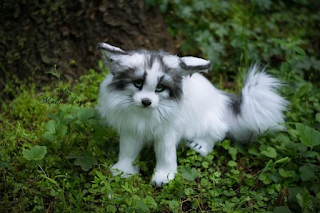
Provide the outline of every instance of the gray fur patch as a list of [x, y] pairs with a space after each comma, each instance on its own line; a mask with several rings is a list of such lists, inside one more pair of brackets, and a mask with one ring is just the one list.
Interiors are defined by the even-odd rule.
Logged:
[[133, 81], [137, 79], [136, 75], [135, 74], [135, 70], [130, 68], [116, 73], [114, 74], [112, 82], [110, 83], [108, 87], [113, 89], [116, 90], [122, 90], [127, 86], [130, 84], [132, 84]]
[[[158, 72], [162, 72], [170, 77], [164, 79], [164, 75], [158, 79], [158, 83], [164, 86], [169, 92], [170, 98], [177, 102], [180, 101], [183, 95], [182, 86], [182, 77], [178, 71], [170, 68], [164, 63], [163, 56], [165, 55], [169, 55], [169, 53], [162, 51], [137, 50], [136, 50], [127, 52], [125, 53], [129, 55], [138, 54], [144, 54], [144, 63], [143, 67], [131, 67], [124, 70], [119, 71], [115, 72], [112, 72], [114, 76], [113, 80], [109, 86], [111, 88], [117, 90], [123, 90], [127, 86], [133, 83], [134, 81], [139, 79], [139, 76], [136, 76], [135, 71], [140, 68], [144, 69], [143, 76], [140, 77], [141, 80], [145, 81], [148, 74], [148, 69], [151, 69], [154, 63], [159, 63], [160, 67]], [[119, 54], [123, 54], [120, 51]]]
[[160, 72], [162, 72], [168, 75], [172, 80], [171, 82], [163, 80], [165, 78], [161, 77], [158, 81], [158, 85], [159, 84], [161, 83], [164, 87], [170, 91], [170, 98], [178, 102], [181, 98], [183, 94], [182, 89], [182, 77], [179, 73], [179, 72], [170, 68], [164, 63], [163, 56], [167, 55], [171, 55], [170, 54], [164, 51], [154, 51], [142, 50], [138, 50], [138, 52], [142, 53], [146, 56], [145, 59], [145, 69], [151, 69], [154, 63], [158, 62], [160, 66]]
[[242, 98], [242, 94], [236, 95], [237, 94], [225, 93], [225, 95], [229, 97], [231, 101], [230, 100], [229, 107], [231, 108], [235, 115], [240, 115], [241, 113]]

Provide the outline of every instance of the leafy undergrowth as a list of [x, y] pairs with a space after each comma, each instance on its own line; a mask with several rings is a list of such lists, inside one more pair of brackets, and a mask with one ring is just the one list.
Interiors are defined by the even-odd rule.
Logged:
[[[209, 78], [220, 83], [220, 88], [226, 87], [224, 77], [217, 81], [218, 71], [224, 76], [234, 75], [237, 84], [231, 86], [238, 92], [241, 85], [236, 70], [244, 70], [252, 62], [261, 57], [262, 62], [271, 61], [268, 72], [281, 79], [286, 84], [280, 91], [290, 103], [286, 118], [287, 131], [260, 137], [256, 142], [245, 145], [225, 140], [216, 146], [208, 156], [202, 157], [182, 145], [178, 151], [179, 172], [173, 181], [161, 188], [155, 188], [150, 183], [155, 161], [152, 147], [144, 149], [136, 163], [140, 166], [141, 174], [126, 179], [111, 176], [109, 168], [117, 160], [118, 144], [118, 136], [114, 131], [101, 124], [95, 110], [99, 84], [107, 73], [100, 64], [101, 73], [91, 70], [74, 84], [57, 80], [56, 85], [45, 87], [40, 91], [21, 85], [13, 101], [2, 104], [0, 116], [0, 212], [282, 212], [320, 212], [320, 90], [318, 85], [309, 83], [319, 81], [319, 55], [306, 34], [312, 38], [316, 35], [312, 29], [293, 24], [294, 19], [290, 11], [283, 11], [286, 15], [282, 20], [279, 15], [285, 6], [281, 0], [275, 11], [269, 8], [267, 0], [255, 10], [266, 13], [270, 19], [261, 18], [261, 14], [252, 12], [254, 22], [250, 24], [239, 23], [252, 6], [248, 3], [234, 3], [232, 7], [226, 7], [227, 1], [220, 1], [213, 12], [200, 13], [206, 5], [189, 7], [176, 1], [161, 1], [162, 10], [177, 10], [167, 15], [169, 20], [175, 15], [175, 25], [169, 23], [171, 29], [185, 29], [181, 33], [186, 42], [182, 49], [185, 54], [198, 54], [189, 50], [192, 46], [199, 46], [199, 54], [210, 55], [208, 47], [216, 48], [219, 43], [225, 50], [212, 56], [217, 61]], [[319, 20], [319, 16], [310, 15], [302, 8], [299, 18], [308, 22]], [[202, 20], [199, 25], [194, 24], [194, 16]], [[188, 20], [187, 25], [179, 26], [181, 19]], [[189, 34], [188, 27], [195, 29], [193, 34]], [[292, 26], [296, 27], [289, 34], [288, 29]], [[268, 39], [262, 39], [268, 33]], [[211, 39], [208, 33], [214, 35]], [[8, 87], [7, 91], [14, 91]], [[212, 23], [208, 28], [207, 23]]]
[[320, 122], [319, 104], [320, 100], [320, 90], [309, 83], [300, 81], [301, 85], [294, 93], [287, 89], [287, 98], [292, 104], [288, 113], [287, 132], [260, 137], [258, 141], [245, 146], [226, 140], [216, 146], [213, 152], [202, 158], [193, 151], [181, 146], [178, 152], [179, 172], [173, 181], [161, 189], [153, 187], [150, 182], [155, 162], [151, 147], [144, 150], [137, 162], [141, 169], [141, 175], [135, 175], [128, 179], [112, 176], [108, 168], [117, 160], [118, 137], [115, 132], [101, 124], [94, 108], [99, 85], [106, 73], [98, 74], [92, 70], [90, 74], [83, 76], [70, 92], [70, 84], [60, 83], [55, 90], [46, 89], [39, 93], [27, 91], [21, 93], [10, 103], [4, 106], [4, 110], [1, 114], [1, 147], [0, 151], [1, 175], [0, 189], [1, 193], [0, 204], [0, 212], [37, 212], [41, 211], [54, 212], [178, 212], [201, 211], [232, 212], [266, 212], [314, 212], [320, 209], [319, 175], [320, 167], [320, 134], [319, 130]]

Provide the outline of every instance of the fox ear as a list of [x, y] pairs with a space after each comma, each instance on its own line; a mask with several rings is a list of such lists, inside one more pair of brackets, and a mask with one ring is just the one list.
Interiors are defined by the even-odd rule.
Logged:
[[181, 56], [179, 65], [183, 73], [181, 74], [186, 75], [190, 75], [196, 72], [203, 72], [207, 73], [210, 68], [211, 62], [208, 60], [203, 59], [195, 57], [189, 56], [185, 57], [182, 57]]
[[165, 63], [168, 67], [173, 69], [177, 71], [182, 76], [187, 76], [197, 72], [207, 72], [210, 68], [211, 62], [208, 60], [190, 56], [184, 57], [179, 57], [175, 55], [168, 55], [163, 58]]
[[97, 48], [100, 50], [103, 55], [104, 62], [110, 67], [112, 62], [115, 61], [119, 60], [123, 55], [127, 55], [127, 52], [119, 48], [106, 43], [98, 43]]

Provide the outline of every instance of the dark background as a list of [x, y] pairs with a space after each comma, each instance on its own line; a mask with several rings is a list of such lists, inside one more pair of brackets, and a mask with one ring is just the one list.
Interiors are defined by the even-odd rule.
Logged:
[[152, 49], [164, 49], [174, 53], [178, 52], [173, 40], [169, 35], [162, 16], [156, 6], [146, 9], [144, 2], [139, 0], [125, 1], [99, 0], [91, 1], [77, 0], [73, 1], [59, 0], [55, 1], [19, 0], [5, 0], [0, 2], [0, 70], [0, 90], [2, 90], [10, 77], [15, 75], [20, 79], [28, 78], [40, 85], [46, 84], [50, 79], [50, 75], [43, 75], [47, 71], [52, 70], [54, 65], [57, 64], [57, 69], [61, 69], [66, 66], [74, 59], [77, 64], [65, 70], [63, 77], [69, 80], [76, 78], [80, 75], [85, 73], [87, 69], [97, 67], [100, 58], [100, 53], [96, 48], [97, 42], [106, 42], [127, 50], [143, 48]]

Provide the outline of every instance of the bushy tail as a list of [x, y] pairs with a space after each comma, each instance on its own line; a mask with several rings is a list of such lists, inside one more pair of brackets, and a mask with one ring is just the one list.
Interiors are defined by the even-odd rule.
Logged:
[[276, 90], [281, 84], [279, 80], [267, 74], [263, 70], [260, 72], [258, 71], [259, 67], [255, 65], [250, 69], [240, 96], [229, 96], [231, 105], [229, 119], [229, 123], [230, 129], [229, 136], [236, 140], [243, 141], [248, 141], [256, 139], [257, 136], [262, 134], [266, 131], [273, 131], [285, 129], [283, 125], [284, 121], [283, 111], [286, 110], [288, 103], [285, 99], [276, 93]]

